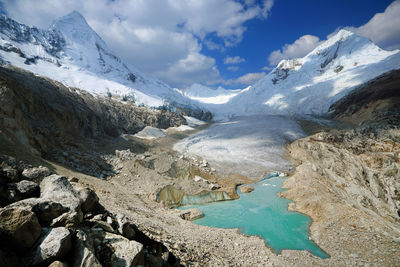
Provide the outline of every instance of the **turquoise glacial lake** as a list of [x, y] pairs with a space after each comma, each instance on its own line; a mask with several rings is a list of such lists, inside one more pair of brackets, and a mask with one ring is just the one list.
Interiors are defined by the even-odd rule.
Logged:
[[309, 227], [311, 223], [311, 219], [307, 216], [300, 213], [287, 210], [288, 205], [291, 201], [277, 196], [278, 192], [283, 191], [282, 184], [286, 178], [275, 177], [252, 185], [256, 188], [252, 193], [243, 194], [239, 192], [240, 198], [236, 200], [216, 202], [207, 204], [186, 206], [180, 207], [180, 209], [197, 208], [203, 212], [206, 217], [193, 221], [194, 224], [220, 228], [239, 228], [241, 233], [259, 236], [263, 238], [268, 246], [278, 253], [285, 249], [300, 250], [306, 250], [319, 257], [324, 258], [330, 257], [326, 253], [317, 246], [313, 241], [309, 239]]

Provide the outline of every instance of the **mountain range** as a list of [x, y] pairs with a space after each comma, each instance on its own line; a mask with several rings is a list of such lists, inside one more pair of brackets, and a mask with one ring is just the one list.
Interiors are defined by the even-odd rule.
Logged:
[[195, 84], [185, 91], [174, 89], [163, 82], [141, 72], [135, 67], [125, 62], [113, 53], [102, 39], [88, 24], [81, 14], [75, 11], [54, 21], [46, 31], [21, 24], [3, 15], [0, 16], [0, 61], [58, 81], [69, 87], [76, 87], [87, 91], [94, 95], [110, 96], [118, 98], [130, 99], [150, 107], [158, 107], [166, 104], [180, 107], [209, 110], [218, 118], [258, 114], [310, 115], [320, 115], [326, 113], [331, 105], [355, 88], [371, 79], [391, 70], [400, 68], [400, 50], [384, 51], [368, 39], [346, 30], [341, 30], [324, 42], [303, 58], [283, 60], [269, 73], [253, 85], [241, 90], [228, 90], [221, 88], [215, 90], [199, 84]]
[[21, 24], [3, 15], [0, 16], [0, 61], [31, 71], [36, 74], [54, 79], [70, 87], [76, 87], [87, 91], [94, 95], [113, 96], [121, 98], [129, 98], [141, 104], [152, 107], [162, 106], [166, 103], [184, 106], [196, 106], [190, 99], [184, 97], [162, 81], [142, 73], [135, 67], [125, 62], [113, 53], [101, 38], [87, 23], [84, 17], [79, 12], [75, 11], [54, 21], [47, 30], [43, 30]]

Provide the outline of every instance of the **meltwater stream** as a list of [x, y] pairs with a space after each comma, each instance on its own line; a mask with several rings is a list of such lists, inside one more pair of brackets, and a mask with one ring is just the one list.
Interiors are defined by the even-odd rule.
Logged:
[[[290, 162], [284, 159], [286, 151], [285, 142], [306, 136], [296, 121], [291, 118], [283, 116], [265, 115], [261, 116], [237, 117], [227, 122], [216, 123], [204, 130], [177, 143], [174, 148], [180, 152], [186, 154], [198, 155], [206, 159], [213, 165], [232, 172], [240, 173], [249, 177], [260, 178], [268, 172], [279, 170], [286, 171], [291, 167]], [[222, 228], [239, 228], [244, 234], [261, 236], [269, 246], [279, 253], [282, 249], [307, 250], [323, 259], [329, 256], [309, 238], [309, 227], [312, 220], [305, 215], [287, 210], [289, 200], [277, 197], [277, 193], [282, 190], [283, 178], [272, 178], [253, 185], [256, 190], [247, 194], [241, 194], [238, 200], [218, 202], [208, 204], [180, 207], [184, 209], [194, 207], [199, 208], [206, 216], [193, 222], [197, 224]]]
[[277, 197], [277, 192], [282, 191], [281, 187], [284, 180], [285, 179], [278, 177], [265, 180], [253, 185], [255, 189], [253, 192], [245, 194], [239, 192], [240, 198], [236, 200], [210, 203], [209, 204], [185, 206], [179, 209], [197, 208], [201, 210], [206, 217], [193, 221], [195, 224], [221, 228], [239, 228], [242, 233], [250, 235], [256, 235], [262, 237], [270, 248], [279, 253], [282, 249], [306, 250], [319, 257], [324, 258], [330, 257], [326, 253], [319, 248], [313, 241], [309, 239], [309, 228], [311, 221], [309, 217], [300, 213], [287, 210], [289, 200]]

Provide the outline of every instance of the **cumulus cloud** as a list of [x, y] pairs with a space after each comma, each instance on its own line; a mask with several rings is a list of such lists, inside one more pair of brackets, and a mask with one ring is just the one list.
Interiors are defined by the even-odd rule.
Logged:
[[391, 50], [400, 48], [400, 1], [398, 0], [393, 2], [387, 7], [383, 13], [378, 13], [373, 16], [367, 23], [357, 28], [353, 27], [346, 27], [346, 29], [350, 30], [362, 36], [368, 37], [375, 43], [379, 46], [385, 49]]
[[248, 73], [235, 79], [230, 79], [223, 82], [227, 85], [244, 85], [246, 86], [254, 84], [256, 82], [265, 76], [266, 74], [265, 72], [261, 72], [259, 73]]
[[281, 60], [286, 59], [291, 59], [305, 56], [307, 54], [313, 50], [317, 46], [321, 43], [317, 36], [309, 35], [304, 35], [291, 44], [285, 44], [282, 49], [275, 50], [269, 55], [268, 60], [270, 65], [274, 65], [278, 64]]
[[186, 87], [196, 82], [200, 82], [204, 83], [208, 85], [220, 83], [222, 80], [219, 72], [215, 64], [215, 58], [207, 57], [199, 53], [191, 54], [175, 63], [167, 69], [156, 72], [155, 74], [163, 80], [169, 81], [172, 84], [177, 84], [182, 88]]
[[232, 57], [230, 56], [226, 56], [224, 60], [224, 64], [238, 64], [246, 61], [244, 60], [246, 59], [239, 57], [241, 56], [236, 56]]
[[266, 71], [272, 70], [274, 67], [269, 66], [265, 66], [261, 68], [261, 70]]
[[[92, 28], [104, 39], [111, 49], [121, 57], [145, 72], [155, 75], [175, 87], [182, 87], [194, 82], [202, 82], [201, 78], [208, 77], [209, 80], [221, 80], [213, 58], [202, 55], [202, 45], [206, 44], [209, 48], [222, 50], [240, 42], [246, 29], [244, 25], [246, 21], [257, 18], [266, 18], [273, 4], [273, 0], [259, 1], [246, 4], [231, 0], [208, 0], [198, 1], [176, 0], [172, 1], [158, 0], [110, 0], [72, 0], [68, 1], [58, 0], [4, 0], [3, 5], [9, 16], [25, 24], [38, 26], [44, 28], [48, 27], [51, 21], [74, 10], [81, 12], [85, 17]], [[172, 78], [171, 74], [177, 75]]]
[[237, 66], [229, 66], [228, 65], [227, 70], [232, 71], [234, 72], [239, 70], [239, 67]]

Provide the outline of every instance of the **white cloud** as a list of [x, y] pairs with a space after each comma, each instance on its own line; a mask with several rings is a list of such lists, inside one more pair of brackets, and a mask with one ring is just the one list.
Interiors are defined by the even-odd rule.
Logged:
[[236, 56], [232, 57], [230, 56], [226, 56], [224, 60], [224, 64], [238, 64], [246, 61], [244, 60], [246, 59], [239, 57], [241, 56]]
[[209, 85], [214, 84], [221, 82], [220, 74], [218, 70], [215, 65], [215, 59], [203, 55], [199, 53], [193, 53], [171, 65], [167, 70], [161, 70], [155, 73], [159, 77], [163, 80], [168, 81], [172, 84], [176, 84], [180, 87], [177, 88], [183, 88], [188, 86], [192, 84], [201, 82]]
[[[249, 5], [232, 0], [169, 0], [117, 0], [113, 1], [105, 0], [72, 0], [68, 1], [58, 0], [4, 0], [3, 4], [9, 16], [20, 22], [45, 28], [49, 25], [51, 21], [72, 11], [76, 10], [83, 14], [92, 28], [102, 37], [112, 50], [116, 52], [121, 57], [145, 72], [155, 75], [175, 87], [182, 87], [194, 82], [201, 82], [200, 78], [208, 78], [208, 80], [219, 80], [220, 76], [215, 64], [215, 60], [202, 54], [202, 43], [211, 49], [218, 49], [222, 51], [225, 47], [234, 45], [241, 41], [246, 28], [243, 24], [249, 20], [257, 18], [266, 18], [273, 5], [273, 1], [254, 2]], [[172, 78], [171, 74], [177, 75]]]
[[274, 65], [278, 64], [281, 60], [286, 59], [290, 59], [302, 57], [306, 55], [310, 52], [317, 46], [321, 43], [317, 36], [309, 35], [303, 35], [292, 44], [285, 44], [282, 49], [276, 50], [271, 53], [268, 58], [270, 65]]
[[382, 48], [390, 50], [400, 48], [400, 1], [398, 0], [393, 2], [387, 7], [383, 13], [378, 13], [373, 16], [367, 23], [357, 28], [351, 27], [346, 28], [362, 36], [368, 37], [375, 43]]
[[266, 74], [265, 72], [261, 72], [259, 73], [248, 73], [236, 79], [232, 79], [225, 81], [224, 80], [224, 84], [229, 85], [235, 85], [239, 84], [248, 86], [253, 84], [265, 76]]
[[234, 72], [239, 70], [239, 67], [237, 66], [229, 66], [228, 65], [227, 70], [232, 71]]
[[261, 70], [266, 71], [272, 70], [274, 67], [269, 66], [265, 66], [261, 68]]

